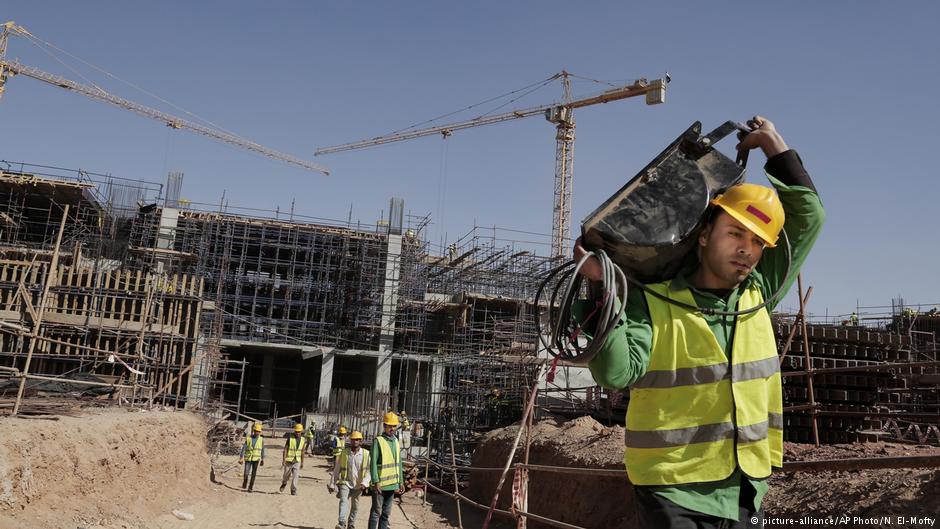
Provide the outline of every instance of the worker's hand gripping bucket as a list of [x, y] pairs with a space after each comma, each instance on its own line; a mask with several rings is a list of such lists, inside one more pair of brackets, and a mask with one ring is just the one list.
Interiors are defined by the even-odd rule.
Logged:
[[674, 276], [686, 254], [694, 247], [696, 237], [711, 200], [728, 188], [743, 181], [745, 173], [746, 152], [741, 154], [736, 162], [714, 148], [714, 144], [732, 132], [748, 130], [730, 120], [706, 135], [701, 137], [701, 122], [695, 122], [640, 172], [585, 219], [582, 224], [582, 245], [589, 250], [603, 249], [625, 273], [644, 283], [657, 282]]

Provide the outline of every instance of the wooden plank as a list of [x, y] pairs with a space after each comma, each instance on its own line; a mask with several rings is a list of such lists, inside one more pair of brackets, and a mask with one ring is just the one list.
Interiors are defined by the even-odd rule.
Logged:
[[[58, 261], [62, 237], [70, 206], [66, 204], [63, 209], [62, 219], [61, 219], [50, 266], [47, 269], [47, 274], [44, 281], [43, 292], [40, 298], [39, 313], [38, 317], [34, 324], [31, 335], [36, 337], [41, 329], [41, 319], [44, 312], [46, 301], [53, 282], [58, 281], [55, 272]], [[16, 400], [13, 410], [12, 415], [17, 415], [22, 399], [33, 353], [38, 340], [31, 339], [29, 345], [28, 351], [21, 378]]]
[[36, 322], [40, 320], [39, 316], [35, 310], [30, 299], [30, 296], [22, 281], [18, 282], [17, 292], [21, 300], [22, 298], [22, 303], [27, 312], [30, 316], [32, 322]]

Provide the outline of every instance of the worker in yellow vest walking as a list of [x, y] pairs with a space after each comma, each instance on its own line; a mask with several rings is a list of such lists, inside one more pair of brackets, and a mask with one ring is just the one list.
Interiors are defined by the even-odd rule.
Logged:
[[358, 504], [361, 494], [370, 485], [370, 455], [369, 451], [361, 447], [363, 436], [361, 432], [353, 431], [349, 437], [349, 445], [344, 448], [335, 461], [330, 481], [327, 487], [329, 492], [336, 492], [339, 501], [339, 518], [335, 529], [354, 529], [358, 510]]
[[251, 435], [246, 437], [239, 456], [239, 464], [244, 463], [244, 474], [242, 486], [243, 491], [247, 487], [247, 492], [252, 492], [258, 467], [264, 465], [264, 442], [261, 436], [262, 426], [260, 423], [254, 423], [252, 430]]
[[[625, 431], [625, 465], [636, 494], [641, 526], [659, 529], [676, 527], [723, 528], [763, 527], [763, 501], [772, 469], [783, 465], [783, 414], [781, 376], [770, 312], [791, 286], [820, 232], [825, 215], [815, 188], [795, 151], [789, 149], [771, 122], [757, 115], [747, 123], [752, 131], [741, 139], [738, 150], [762, 149], [768, 158], [765, 168], [773, 188], [747, 183], [732, 186], [712, 201], [713, 209], [706, 214], [695, 249], [674, 278], [629, 291], [625, 317], [589, 364], [590, 371], [599, 385], [611, 389], [631, 388]], [[592, 257], [580, 271], [591, 280], [602, 280], [602, 266]], [[575, 260], [585, 253], [576, 243]], [[589, 312], [593, 301], [580, 309]]]
[[331, 447], [332, 447], [332, 456], [335, 463], [335, 458], [339, 456], [345, 446], [347, 431], [345, 426], [340, 425], [335, 436], [334, 436]]
[[303, 436], [304, 428], [302, 424], [297, 423], [294, 428], [293, 435], [287, 439], [284, 447], [282, 464], [284, 471], [280, 487], [278, 492], [283, 492], [289, 480], [291, 487], [291, 495], [296, 495], [299, 476], [299, 471], [303, 468], [305, 440]]
[[395, 435], [396, 430], [399, 425], [399, 418], [394, 412], [387, 412], [383, 418], [383, 434], [375, 438], [372, 445], [371, 456], [372, 460], [370, 469], [373, 489], [372, 504], [369, 523], [369, 529], [389, 529], [389, 518], [395, 494], [404, 492], [403, 469], [398, 441]]
[[316, 429], [316, 425], [315, 421], [311, 421], [304, 435], [307, 449], [309, 455], [314, 455], [315, 441]]

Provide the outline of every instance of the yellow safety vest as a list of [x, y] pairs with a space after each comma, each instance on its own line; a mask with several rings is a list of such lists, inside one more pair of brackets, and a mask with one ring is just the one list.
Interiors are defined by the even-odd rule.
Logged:
[[263, 438], [259, 435], [256, 442], [252, 443], [253, 438], [250, 436], [246, 436], [245, 443], [244, 460], [249, 462], [260, 461], [263, 447]]
[[336, 444], [332, 452], [334, 457], [339, 456], [345, 446], [345, 441], [342, 437], [336, 436], [335, 440]]
[[[736, 318], [730, 362], [701, 314], [678, 307], [646, 294], [654, 334], [647, 373], [631, 386], [625, 433], [625, 462], [630, 480], [634, 485], [673, 485], [717, 481], [729, 477], [738, 466], [750, 478], [764, 478], [770, 475], [772, 466], [781, 467], [783, 448], [782, 387], [775, 339], [768, 311], [764, 309]], [[671, 290], [669, 281], [648, 286], [656, 292], [686, 304], [696, 305], [689, 289]], [[737, 310], [745, 310], [763, 303], [763, 296], [755, 284], [743, 290]]]
[[[339, 464], [340, 472], [339, 476], [340, 480], [346, 480], [351, 470], [349, 466], [349, 456], [351, 452], [350, 448], [344, 448], [339, 457]], [[359, 449], [362, 453], [362, 464], [360, 465], [359, 474], [353, 482], [357, 485], [361, 484], [364, 473], [369, 467], [370, 462], [369, 457], [369, 451], [361, 447]]]
[[293, 436], [288, 439], [288, 447], [286, 459], [287, 463], [299, 462], [301, 461], [301, 457], [305, 444], [305, 439], [302, 437], [299, 439]]
[[[380, 436], [376, 438], [380, 450], [381, 458], [381, 464], [379, 467], [379, 474], [377, 483], [380, 488], [400, 483], [399, 478], [401, 464], [397, 441], [393, 439], [390, 441], [384, 438], [384, 436]], [[376, 484], [376, 478], [374, 475], [371, 480]]]

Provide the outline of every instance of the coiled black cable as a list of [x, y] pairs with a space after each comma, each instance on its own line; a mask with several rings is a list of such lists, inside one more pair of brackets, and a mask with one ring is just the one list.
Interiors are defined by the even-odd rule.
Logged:
[[[541, 345], [550, 355], [571, 365], [586, 366], [606, 342], [610, 334], [619, 324], [624, 315], [630, 284], [663, 301], [691, 311], [703, 314], [735, 317], [750, 314], [763, 309], [782, 295], [784, 286], [789, 282], [792, 271], [792, 250], [786, 230], [780, 230], [787, 256], [787, 269], [780, 287], [762, 303], [746, 310], [724, 311], [696, 306], [671, 299], [656, 292], [626, 273], [608, 257], [604, 250], [588, 251], [578, 262], [570, 261], [551, 270], [546, 278], [540, 285], [535, 297], [536, 329]], [[571, 315], [571, 308], [582, 288], [583, 278], [579, 272], [591, 256], [598, 258], [602, 272], [600, 298], [596, 303], [595, 309], [580, 323]], [[549, 335], [542, 331], [539, 310], [542, 305], [543, 294], [552, 281], [557, 281], [546, 304], [548, 309]], [[593, 334], [583, 346], [580, 342], [584, 329], [593, 325]], [[619, 298], [620, 308], [616, 308]]]

